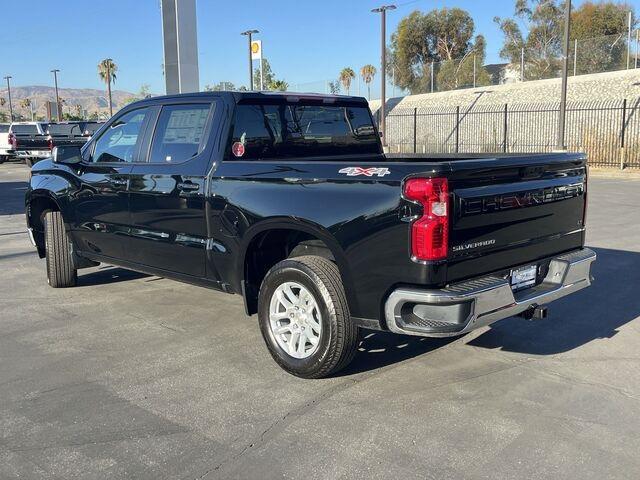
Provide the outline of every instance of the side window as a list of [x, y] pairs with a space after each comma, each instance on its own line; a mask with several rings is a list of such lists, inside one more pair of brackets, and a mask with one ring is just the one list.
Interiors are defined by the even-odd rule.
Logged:
[[149, 108], [145, 107], [140, 109], [133, 110], [119, 118], [113, 123], [109, 127], [96, 141], [91, 160], [93, 162], [133, 162], [138, 145], [141, 140], [142, 127], [146, 118], [149, 114]]
[[177, 163], [185, 161], [197, 155], [205, 132], [205, 127], [211, 106], [210, 104], [191, 104], [187, 105], [170, 105], [162, 108], [153, 137], [150, 157], [149, 161], [153, 163]]

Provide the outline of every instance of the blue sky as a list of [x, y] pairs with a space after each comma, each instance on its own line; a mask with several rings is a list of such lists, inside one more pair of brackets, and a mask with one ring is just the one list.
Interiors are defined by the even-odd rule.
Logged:
[[[136, 92], [144, 82], [150, 84], [153, 92], [164, 93], [164, 84], [161, 71], [162, 47], [160, 0], [22, 0], [14, 4], [12, 20], [4, 23], [0, 35], [0, 75], [13, 75], [13, 85], [47, 85], [52, 83], [51, 68], [60, 68], [60, 87], [87, 88], [103, 88], [96, 75], [96, 65], [101, 58], [112, 57], [119, 66], [116, 88]], [[356, 70], [365, 63], [379, 64], [379, 17], [369, 11], [383, 2], [376, 0], [273, 0], [269, 1], [245, 0], [228, 1], [210, 0], [197, 0], [201, 89], [207, 83], [231, 81], [237, 84], [246, 83], [246, 39], [238, 34], [248, 28], [259, 28], [265, 54], [277, 75], [292, 84], [319, 81], [336, 77], [341, 67], [350, 66]], [[495, 15], [505, 16], [512, 14], [514, 0], [405, 0], [396, 2], [400, 8], [388, 14], [388, 33], [394, 31], [398, 21], [412, 11], [455, 6], [468, 10], [474, 19], [477, 32], [487, 37], [487, 62], [498, 62], [502, 37], [492, 20]], [[628, 2], [638, 11], [640, 0]], [[16, 15], [17, 10], [29, 13], [24, 15]], [[574, 0], [575, 6], [583, 2]]]

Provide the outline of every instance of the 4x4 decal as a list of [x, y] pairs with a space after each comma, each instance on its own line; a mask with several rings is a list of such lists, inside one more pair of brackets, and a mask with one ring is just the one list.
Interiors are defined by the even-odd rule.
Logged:
[[363, 175], [369, 177], [375, 176], [382, 177], [391, 173], [389, 169], [385, 167], [373, 167], [369, 168], [357, 167], [346, 167], [339, 170], [339, 173], [345, 174], [350, 177]]

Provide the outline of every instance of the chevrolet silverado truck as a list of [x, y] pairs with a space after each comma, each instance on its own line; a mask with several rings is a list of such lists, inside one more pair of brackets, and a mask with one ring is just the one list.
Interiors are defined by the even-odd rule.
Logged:
[[55, 123], [49, 124], [46, 130], [46, 133], [51, 149], [58, 146], [75, 146], [82, 147], [90, 137], [90, 135], [85, 135], [83, 125], [79, 122], [65, 122], [63, 123]]
[[355, 97], [284, 93], [211, 92], [151, 98], [127, 106], [101, 127], [84, 147], [56, 147], [51, 158], [34, 165], [26, 198], [26, 223], [39, 256], [46, 260], [47, 280], [52, 287], [76, 286], [78, 269], [101, 262], [243, 296], [246, 314], [256, 314], [269, 354], [288, 372], [304, 378], [321, 378], [346, 367], [356, 352], [360, 328], [431, 337], [456, 336], [510, 316], [540, 317], [546, 313], [546, 304], [589, 286], [595, 253], [584, 246], [587, 197], [587, 165], [583, 153], [559, 153], [522, 155], [461, 154], [449, 155], [385, 155], [380, 136], [365, 99]]

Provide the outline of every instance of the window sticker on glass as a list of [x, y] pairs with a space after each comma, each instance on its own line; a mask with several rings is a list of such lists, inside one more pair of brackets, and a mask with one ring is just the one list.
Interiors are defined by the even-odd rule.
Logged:
[[234, 142], [232, 146], [232, 152], [235, 157], [241, 157], [243, 156], [245, 152], [245, 148], [242, 142]]

